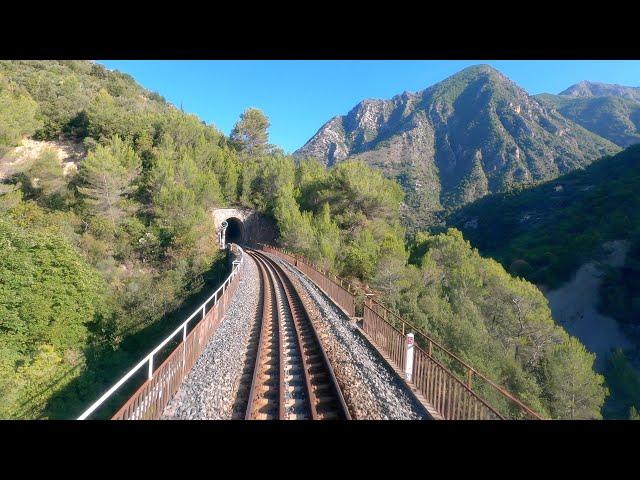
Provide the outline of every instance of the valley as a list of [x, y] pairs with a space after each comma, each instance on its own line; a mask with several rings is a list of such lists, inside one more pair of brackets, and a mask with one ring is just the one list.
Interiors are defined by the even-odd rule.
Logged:
[[275, 243], [379, 298], [385, 307], [407, 319], [544, 417], [562, 419], [630, 418], [640, 406], [640, 144], [639, 88], [581, 81], [558, 94], [531, 94], [490, 65], [474, 65], [415, 93], [405, 92], [386, 100], [363, 100], [345, 114], [330, 119], [291, 156], [269, 141], [270, 119], [260, 109], [247, 107], [227, 134], [138, 84], [132, 76], [88, 61], [2, 61], [0, 68], [0, 264], [0, 418], [70, 418], [95, 397], [136, 358], [176, 325], [177, 316], [229, 271], [227, 255], [218, 248], [213, 212], [220, 209], [250, 209], [275, 225]]
[[[597, 355], [596, 368], [601, 371], [605, 370], [606, 358], [610, 351], [619, 348], [625, 350], [635, 348], [633, 339], [623, 332], [616, 320], [610, 316], [604, 315], [598, 311], [598, 301], [602, 284], [602, 271], [596, 262], [589, 262], [579, 267], [572, 279], [556, 289], [546, 291], [542, 289], [549, 302], [554, 320], [564, 327], [570, 334], [578, 337], [586, 347]], [[606, 258], [602, 260], [602, 264], [614, 267], [620, 267], [624, 264], [628, 245], [622, 241], [607, 242], [604, 247], [607, 251]]]
[[[621, 348], [640, 373], [639, 339], [640, 313], [636, 306], [640, 290], [625, 281], [635, 260], [625, 258], [627, 249], [638, 244], [638, 199], [640, 151], [632, 145], [640, 141], [640, 88], [583, 81], [557, 94], [530, 95], [488, 65], [472, 66], [421, 92], [401, 94], [389, 100], [364, 100], [346, 115], [329, 120], [295, 155], [314, 157], [329, 165], [356, 158], [381, 170], [388, 177], [398, 181], [406, 194], [401, 215], [409, 236], [424, 229], [437, 231], [456, 226], [482, 254], [498, 259], [510, 273], [536, 283], [546, 295], [555, 321], [597, 354], [597, 370], [607, 372], [609, 353]], [[607, 248], [613, 246], [618, 255], [613, 255]], [[632, 146], [618, 155], [610, 156]]]

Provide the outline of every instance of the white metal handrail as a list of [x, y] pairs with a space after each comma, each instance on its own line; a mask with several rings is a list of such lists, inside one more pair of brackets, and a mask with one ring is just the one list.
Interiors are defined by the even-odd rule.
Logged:
[[159, 351], [173, 339], [182, 331], [183, 332], [182, 343], [186, 342], [187, 332], [187, 327], [190, 321], [194, 319], [197, 314], [201, 312], [202, 316], [201, 320], [205, 318], [207, 305], [213, 300], [213, 307], [217, 304], [218, 300], [222, 295], [233, 279], [238, 273], [241, 266], [244, 262], [244, 252], [241, 247], [236, 245], [240, 252], [240, 260], [235, 260], [230, 274], [220, 287], [202, 304], [178, 327], [134, 367], [109, 389], [81, 415], [76, 420], [84, 420], [100, 406], [130, 378], [146, 364], [148, 367], [148, 379], [151, 379], [153, 374], [153, 359], [155, 354]]

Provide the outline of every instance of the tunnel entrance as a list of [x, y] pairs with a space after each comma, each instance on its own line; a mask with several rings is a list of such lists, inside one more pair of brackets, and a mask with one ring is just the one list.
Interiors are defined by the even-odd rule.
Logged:
[[231, 217], [226, 220], [228, 226], [227, 227], [225, 233], [225, 244], [232, 243], [240, 244], [243, 243], [244, 237], [243, 224], [241, 220], [235, 217]]

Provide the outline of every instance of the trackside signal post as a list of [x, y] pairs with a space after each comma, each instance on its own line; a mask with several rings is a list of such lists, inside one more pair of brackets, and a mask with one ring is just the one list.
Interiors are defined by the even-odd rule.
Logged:
[[224, 250], [225, 248], [225, 236], [226, 230], [228, 227], [228, 223], [227, 221], [223, 221], [221, 225], [221, 230], [219, 234], [219, 241], [221, 249]]
[[405, 378], [408, 382], [412, 380], [413, 363], [414, 355], [414, 333], [410, 333], [406, 335], [406, 346], [405, 369]]

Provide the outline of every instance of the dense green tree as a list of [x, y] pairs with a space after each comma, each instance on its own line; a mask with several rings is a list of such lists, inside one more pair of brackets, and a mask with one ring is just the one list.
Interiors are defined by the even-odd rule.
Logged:
[[329, 173], [326, 167], [317, 160], [313, 158], [299, 160], [295, 172], [295, 185], [299, 192], [299, 201], [302, 208], [306, 210], [317, 210], [323, 203], [320, 198], [320, 196], [329, 177]]
[[554, 346], [547, 360], [545, 371], [545, 385], [550, 397], [550, 408], [555, 418], [568, 419], [579, 419], [602, 418], [600, 409], [608, 392], [604, 384], [604, 377], [594, 374], [593, 369], [595, 355], [587, 352], [584, 346], [576, 338], [572, 337], [568, 341]]
[[270, 125], [268, 118], [259, 109], [253, 108], [247, 108], [243, 113], [231, 132], [230, 139], [233, 144], [241, 151], [249, 155], [260, 155], [266, 152], [268, 145], [268, 129]]
[[54, 392], [59, 390], [80, 373], [83, 363], [82, 345], [88, 340], [88, 324], [98, 321], [105, 305], [105, 287], [99, 274], [82, 260], [68, 243], [54, 230], [16, 221], [10, 218], [0, 218], [0, 248], [3, 253], [0, 257], [0, 418], [38, 418], [45, 414], [46, 399]]
[[287, 157], [276, 154], [265, 158], [261, 161], [260, 168], [260, 173], [253, 185], [252, 191], [255, 198], [254, 203], [262, 210], [271, 210], [274, 206], [275, 199], [283, 192], [287, 194], [293, 194], [295, 171], [294, 163], [291, 157]]
[[606, 361], [605, 374], [608, 387], [611, 393], [608, 406], [612, 416], [615, 418], [625, 418], [631, 408], [640, 408], [640, 375], [633, 366], [621, 349], [616, 349], [608, 355]]
[[10, 148], [16, 145], [21, 141], [23, 137], [33, 134], [39, 126], [41, 124], [37, 117], [38, 105], [26, 92], [22, 92], [0, 73], [0, 157]]
[[314, 231], [315, 243], [315, 247], [311, 253], [310, 257], [322, 268], [329, 271], [334, 271], [336, 266], [336, 261], [341, 249], [342, 242], [339, 228], [335, 222], [331, 219], [329, 203], [325, 203], [319, 212], [314, 215], [312, 221], [312, 226]]
[[234, 203], [238, 201], [238, 190], [241, 172], [241, 165], [235, 152], [227, 148], [223, 149], [221, 148], [216, 153], [212, 160], [212, 168], [219, 180], [222, 193], [226, 203]]
[[393, 305], [477, 368], [508, 388], [533, 408], [555, 418], [599, 418], [606, 391], [602, 384], [604, 378], [593, 371], [594, 357], [575, 339], [554, 323], [546, 299], [535, 286], [523, 280], [512, 277], [495, 261], [483, 258], [473, 249], [457, 230], [451, 229], [445, 233], [437, 235], [418, 235], [411, 258], [420, 266], [421, 280], [400, 290], [392, 298]]
[[34, 162], [25, 176], [28, 184], [23, 186], [30, 197], [38, 199], [40, 203], [51, 208], [64, 208], [67, 202], [71, 200], [67, 182], [64, 175], [63, 167], [55, 150], [49, 148], [45, 148]]
[[371, 231], [362, 228], [345, 246], [342, 261], [342, 272], [344, 276], [358, 278], [364, 280], [370, 279], [374, 275], [378, 254], [378, 246]]
[[398, 215], [400, 203], [403, 197], [402, 190], [398, 184], [383, 177], [379, 171], [373, 169], [362, 162], [354, 162], [350, 161], [340, 163], [331, 170], [329, 178], [322, 191], [321, 202], [328, 201], [339, 218], [346, 224], [351, 224], [361, 215], [370, 219], [392, 219]]
[[126, 212], [126, 196], [133, 192], [134, 187], [133, 183], [140, 171], [140, 159], [133, 149], [130, 144], [114, 135], [107, 146], [99, 145], [95, 150], [89, 153], [87, 157], [82, 163], [79, 170], [81, 185], [77, 189], [85, 198], [95, 215], [104, 215], [111, 222], [114, 229], [119, 221]]
[[301, 212], [293, 196], [293, 192], [289, 190], [280, 193], [275, 200], [274, 205], [273, 213], [278, 225], [281, 241], [285, 246], [301, 254], [308, 255], [312, 252], [315, 242], [312, 221], [312, 215], [308, 212]]

